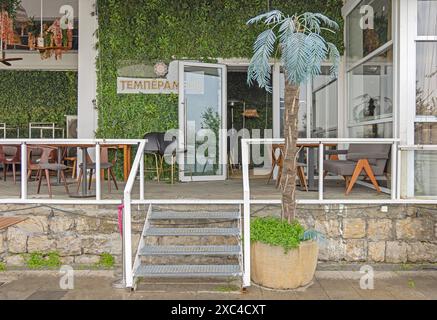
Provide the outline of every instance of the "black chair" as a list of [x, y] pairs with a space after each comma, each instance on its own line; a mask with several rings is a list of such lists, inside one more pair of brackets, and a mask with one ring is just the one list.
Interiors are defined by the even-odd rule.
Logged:
[[155, 168], [151, 167], [145, 168], [145, 172], [152, 172], [156, 173], [157, 181], [160, 182], [160, 170], [162, 162], [161, 157], [162, 151], [161, 153], [160, 143], [163, 139], [164, 133], [155, 132], [151, 132], [144, 135], [144, 137], [147, 141], [144, 152], [146, 156], [153, 156], [155, 163]]

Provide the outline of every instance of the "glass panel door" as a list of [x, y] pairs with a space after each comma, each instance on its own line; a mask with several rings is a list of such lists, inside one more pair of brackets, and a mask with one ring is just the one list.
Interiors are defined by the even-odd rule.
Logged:
[[222, 65], [200, 63], [180, 62], [179, 71], [179, 125], [182, 135], [179, 139], [179, 147], [181, 151], [179, 157], [180, 180], [184, 182], [192, 181], [226, 180], [226, 141], [226, 67]]

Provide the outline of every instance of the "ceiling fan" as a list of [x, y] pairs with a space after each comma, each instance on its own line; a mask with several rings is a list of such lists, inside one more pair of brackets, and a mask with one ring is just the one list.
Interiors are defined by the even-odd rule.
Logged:
[[[1, 24], [0, 37], [0, 63], [1, 63], [7, 66], [11, 66], [11, 61], [19, 61], [24, 59], [22, 58], [6, 58], [6, 54], [4, 46], [3, 37], [3, 21], [1, 21], [0, 26]], [[3, 13], [2, 16], [0, 17], [3, 17]]]

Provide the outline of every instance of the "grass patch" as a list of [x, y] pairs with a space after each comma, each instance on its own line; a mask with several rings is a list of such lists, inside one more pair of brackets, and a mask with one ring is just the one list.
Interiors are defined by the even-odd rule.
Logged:
[[215, 289], [214, 287], [214, 291], [223, 293], [227, 293], [232, 292], [239, 291], [240, 288], [238, 286], [234, 285], [223, 285], [219, 286], [218, 285]]
[[24, 256], [25, 260], [25, 261], [28, 268], [33, 270], [44, 269], [48, 269], [59, 268], [61, 265], [60, 257], [58, 253], [56, 252], [51, 252], [47, 254], [45, 254], [38, 252], [34, 252]]
[[6, 271], [6, 264], [2, 262], [0, 262], [0, 272], [2, 272]]
[[115, 259], [111, 254], [107, 253], [104, 253], [100, 255], [100, 261], [95, 265], [98, 267], [108, 268], [113, 268], [115, 264]]

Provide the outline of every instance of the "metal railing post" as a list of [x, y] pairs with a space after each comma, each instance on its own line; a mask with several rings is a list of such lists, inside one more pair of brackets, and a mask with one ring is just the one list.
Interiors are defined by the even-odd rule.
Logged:
[[101, 148], [100, 143], [97, 142], [96, 145], [96, 154], [95, 158], [96, 166], [96, 200], [99, 201], [101, 200]]
[[132, 258], [132, 251], [131, 228], [131, 196], [129, 191], [125, 191], [124, 198], [123, 226], [122, 229], [123, 234], [122, 238], [123, 244], [123, 277], [124, 283], [126, 288], [133, 288], [133, 281]]
[[249, 287], [251, 284], [251, 268], [250, 235], [250, 194], [249, 171], [249, 142], [243, 138], [242, 143], [242, 155], [243, 177], [243, 186], [244, 204], [243, 235], [243, 276], [243, 287]]
[[321, 143], [319, 145], [319, 172], [318, 177], [319, 181], [319, 199], [321, 202], [324, 198], [324, 145], [325, 144]]
[[397, 162], [401, 159], [397, 159], [398, 155], [397, 144], [396, 142], [393, 142], [391, 152], [391, 160], [392, 158], [391, 165], [391, 199], [396, 201], [397, 197], [397, 174], [398, 176], [397, 167]]
[[[144, 165], [145, 167], [144, 160], [144, 152], [143, 150], [141, 155], [140, 162], [140, 200], [144, 200], [145, 196], [145, 185], [144, 187], [145, 182]], [[140, 147], [139, 147], [140, 149], [142, 148]]]
[[[27, 186], [28, 188], [27, 181], [27, 144], [22, 142], [21, 147], [21, 199], [26, 201], [27, 197]], [[2, 169], [5, 170], [5, 169], [6, 168]]]

